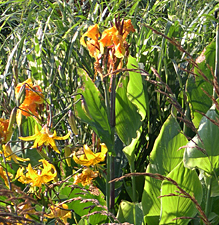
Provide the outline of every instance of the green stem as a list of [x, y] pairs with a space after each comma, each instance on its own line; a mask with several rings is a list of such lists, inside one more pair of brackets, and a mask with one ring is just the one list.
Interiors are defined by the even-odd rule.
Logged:
[[107, 159], [107, 164], [106, 162], [107, 167], [107, 171], [106, 184], [106, 198], [107, 208], [109, 211], [110, 207], [110, 182], [109, 184], [110, 178], [111, 162], [112, 153], [110, 152], [108, 152]]
[[108, 77], [104, 78], [104, 79], [102, 83], [103, 89], [104, 90], [105, 104], [107, 111], [108, 120], [110, 121], [110, 105], [109, 101], [110, 103], [109, 98], [109, 94], [107, 82]]
[[[115, 101], [116, 83], [116, 78], [114, 73], [111, 77], [111, 87], [110, 104], [110, 121], [111, 133], [111, 137], [113, 145], [113, 151], [115, 146], [114, 140], [115, 130]], [[115, 199], [115, 186], [114, 182], [110, 184], [110, 210], [112, 213], [114, 209]], [[110, 164], [109, 164], [111, 169], [110, 170], [110, 178], [111, 180], [114, 179], [115, 175], [114, 166], [114, 158], [112, 154], [111, 153], [110, 160]]]
[[[132, 199], [133, 202], [137, 202], [136, 187], [136, 180], [135, 176], [131, 176], [132, 186], [133, 193], [132, 191], [133, 194]], [[133, 161], [130, 166], [131, 173], [135, 173], [135, 166]]]
[[206, 177], [207, 194], [206, 201], [205, 210], [205, 214], [208, 218], [211, 211], [212, 206], [211, 201], [211, 196], [210, 198], [211, 193], [212, 179], [212, 177]]
[[[215, 63], [215, 74], [214, 74], [217, 80], [217, 83], [219, 83], [219, 61], [218, 63], [219, 57], [219, 32], [218, 25], [217, 23], [216, 32], [216, 48]], [[215, 89], [216, 88], [214, 85], [213, 93], [213, 97], [216, 98], [217, 98], [217, 94], [216, 96]]]

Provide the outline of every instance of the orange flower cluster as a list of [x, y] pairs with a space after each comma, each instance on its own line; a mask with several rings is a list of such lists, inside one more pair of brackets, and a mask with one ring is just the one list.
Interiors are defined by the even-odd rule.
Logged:
[[3, 144], [9, 141], [11, 137], [12, 134], [12, 130], [8, 130], [9, 122], [9, 120], [7, 119], [0, 118], [0, 144]]
[[15, 91], [15, 96], [17, 100], [19, 100], [18, 98], [22, 97], [21, 94], [22, 90], [26, 91], [24, 93], [25, 96], [24, 100], [20, 106], [19, 105], [20, 110], [18, 110], [17, 115], [17, 121], [21, 121], [21, 117], [22, 115], [26, 116], [30, 116], [33, 115], [37, 117], [38, 117], [37, 109], [38, 105], [43, 103], [43, 99], [44, 97], [41, 90], [40, 86], [36, 85], [33, 85], [33, 84], [30, 78], [28, 79], [22, 83], [20, 83], [16, 86]]
[[[126, 55], [128, 55], [128, 44], [125, 40], [129, 33], [135, 31], [130, 19], [125, 21], [120, 22], [119, 20], [115, 20], [115, 25], [110, 28], [103, 31], [102, 35], [100, 34], [99, 29], [97, 24], [94, 25], [88, 28], [88, 31], [81, 37], [80, 42], [83, 46], [87, 47], [89, 51], [90, 55], [96, 59], [95, 65], [95, 69], [101, 74], [102, 74], [101, 68], [100, 67], [99, 60], [105, 52], [107, 52], [108, 62], [107, 61], [108, 70], [117, 69], [115, 66], [117, 59], [121, 59]], [[85, 37], [87, 37], [90, 39], [85, 42]], [[121, 68], [121, 65], [118, 67]]]

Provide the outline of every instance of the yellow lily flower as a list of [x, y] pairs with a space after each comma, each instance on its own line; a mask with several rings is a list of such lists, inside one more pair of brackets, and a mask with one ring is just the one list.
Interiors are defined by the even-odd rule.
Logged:
[[32, 219], [30, 215], [34, 215], [36, 212], [34, 206], [33, 208], [29, 199], [26, 199], [25, 202], [20, 203], [17, 208], [18, 208], [18, 215], [19, 215], [23, 216], [28, 219]]
[[82, 173], [74, 176], [74, 183], [72, 184], [76, 184], [75, 185], [80, 183], [84, 186], [89, 185], [91, 184], [92, 180], [98, 176], [98, 171], [95, 171], [95, 172], [89, 168], [85, 168]]
[[0, 144], [3, 144], [9, 141], [11, 137], [12, 133], [12, 130], [8, 130], [9, 120], [7, 119], [0, 118]]
[[71, 220], [72, 214], [71, 216], [71, 211], [68, 210], [68, 205], [63, 203], [63, 204], [60, 205], [60, 204], [53, 205], [50, 207], [51, 211], [51, 213], [47, 215], [45, 215], [46, 217], [51, 218], [60, 218], [63, 222], [63, 223], [67, 225], [68, 224], [67, 219], [70, 218]]
[[24, 168], [23, 167], [18, 169], [17, 171], [16, 178], [22, 183], [30, 183], [31, 185], [32, 186], [41, 187], [42, 185], [51, 181], [54, 180], [57, 175], [57, 172], [54, 166], [44, 159], [42, 159], [38, 161], [43, 163], [43, 168], [39, 167], [41, 168], [37, 170], [34, 170], [31, 166], [31, 164], [28, 164], [27, 171], [28, 172], [24, 175], [23, 170], [24, 172]]
[[78, 158], [77, 157], [75, 152], [74, 151], [73, 157], [74, 161], [78, 164], [89, 167], [89, 166], [98, 164], [99, 163], [105, 160], [106, 154], [108, 150], [105, 144], [101, 144], [101, 152], [95, 153], [92, 152], [90, 148], [86, 145], [84, 145], [84, 154]]
[[23, 162], [31, 160], [28, 158], [24, 159], [20, 157], [19, 157], [14, 153], [12, 151], [9, 143], [6, 143], [8, 144], [2, 146], [3, 150], [2, 152], [0, 149], [0, 154], [3, 154], [4, 153], [5, 158], [10, 161], [12, 158], [14, 162], [18, 164], [19, 162], [17, 161], [21, 161]]
[[55, 141], [56, 140], [63, 140], [67, 139], [70, 135], [70, 132], [66, 135], [62, 137], [58, 137], [56, 132], [55, 130], [52, 134], [46, 124], [41, 131], [39, 131], [37, 125], [35, 127], [35, 134], [31, 136], [27, 137], [19, 137], [19, 139], [26, 141], [30, 141], [35, 140], [34, 145], [33, 144], [32, 148], [36, 148], [45, 144], [46, 146], [51, 145], [51, 146], [54, 150], [55, 151], [60, 154], [60, 152], [57, 147]]
[[[6, 172], [3, 168], [4, 167], [0, 166], [0, 177], [3, 178], [4, 181], [6, 186], [9, 187], [9, 184]], [[14, 177], [13, 176], [12, 174], [8, 172], [8, 176], [10, 179]]]
[[16, 174], [15, 179], [18, 179], [18, 181], [24, 184], [28, 184], [32, 182], [32, 179], [28, 178], [24, 175], [24, 172], [25, 168], [23, 167], [19, 167]]

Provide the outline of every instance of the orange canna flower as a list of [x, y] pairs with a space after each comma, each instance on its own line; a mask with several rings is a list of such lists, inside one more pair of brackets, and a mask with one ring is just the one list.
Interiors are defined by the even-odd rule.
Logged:
[[[96, 24], [94, 25], [89, 27], [87, 32], [83, 34], [80, 40], [81, 45], [88, 48], [89, 52], [90, 55], [96, 59], [98, 59], [99, 51], [99, 44], [98, 39], [100, 35], [98, 25]], [[86, 42], [84, 41], [85, 37], [89, 37], [91, 39]]]
[[86, 36], [95, 41], [96, 42], [98, 42], [98, 39], [100, 35], [98, 25], [96, 24], [94, 25], [89, 27], [87, 32], [83, 34], [80, 40], [80, 43], [85, 47], [88, 45], [86, 44], [84, 39]]
[[17, 117], [22, 115], [19, 114], [21, 114], [25, 116], [31, 116], [32, 114], [37, 117], [38, 116], [37, 109], [37, 105], [36, 103], [26, 104], [26, 100], [24, 100], [24, 102], [19, 106], [20, 110], [18, 110], [17, 115]]
[[126, 38], [130, 32], [134, 32], [135, 30], [131, 22], [131, 20], [126, 20], [125, 22], [124, 20], [122, 35], [120, 32], [122, 31], [120, 31], [114, 26], [106, 30], [102, 33], [102, 37], [99, 42], [100, 42], [100, 50], [103, 55], [104, 49], [106, 47], [108, 47], [112, 45], [112, 48], [114, 45], [115, 51], [115, 55], [117, 58], [121, 58], [124, 57], [125, 51], [124, 43]]
[[68, 205], [63, 203], [64, 204], [59, 204], [53, 205], [50, 207], [51, 211], [51, 213], [47, 215], [46, 216], [46, 217], [51, 218], [60, 218], [63, 222], [63, 223], [67, 225], [68, 224], [67, 219], [69, 218], [70, 220], [72, 216], [71, 215], [71, 211], [68, 210]]
[[72, 184], [76, 184], [75, 185], [80, 183], [84, 186], [89, 185], [91, 184], [92, 180], [98, 176], [98, 171], [95, 171], [95, 172], [89, 168], [85, 168], [82, 173], [74, 176], [74, 183]]
[[9, 141], [11, 137], [12, 134], [12, 130], [8, 130], [9, 122], [9, 120], [7, 119], [0, 118], [0, 144], [3, 144]]
[[36, 124], [35, 129], [35, 134], [31, 136], [27, 137], [19, 137], [19, 139], [26, 141], [30, 141], [35, 140], [33, 145], [32, 148], [36, 148], [43, 145], [43, 144], [47, 146], [50, 145], [54, 150], [55, 151], [60, 154], [60, 152], [57, 147], [55, 141], [56, 140], [63, 140], [67, 139], [70, 135], [70, 132], [66, 135], [62, 137], [58, 137], [56, 131], [53, 132], [55, 133], [50, 132], [49, 127], [48, 129], [47, 125], [44, 126], [41, 131], [38, 130], [38, 126]]
[[123, 31], [123, 39], [127, 39], [126, 38], [130, 32], [135, 32], [135, 30], [132, 24], [130, 19], [125, 21], [124, 20]]
[[76, 154], [74, 151], [73, 157], [74, 161], [78, 164], [89, 167], [89, 166], [93, 165], [93, 166], [105, 160], [106, 154], [108, 150], [105, 144], [101, 144], [101, 152], [95, 153], [92, 152], [90, 148], [86, 145], [84, 145], [84, 154], [78, 158], [76, 155]]
[[34, 102], [34, 103], [38, 104], [42, 104], [43, 102], [43, 96], [41, 88], [37, 85], [33, 85], [33, 84], [30, 78], [25, 81], [21, 83], [18, 84], [15, 89], [15, 96], [17, 100], [19, 93], [22, 86], [25, 85], [25, 97], [24, 104], [30, 104]]
[[98, 60], [99, 52], [100, 54], [99, 47], [99, 43], [94, 41], [95, 40], [89, 40], [91, 41], [87, 41], [87, 48], [89, 52], [90, 56], [94, 57], [97, 61]]
[[43, 100], [44, 96], [42, 93], [41, 87], [37, 85], [33, 85], [33, 84], [30, 78], [25, 81], [21, 83], [18, 84], [15, 89], [15, 96], [18, 101], [20, 99], [17, 99], [21, 97], [20, 95], [19, 97], [21, 88], [24, 87], [25, 92], [24, 93], [24, 100], [17, 111], [17, 122], [19, 126], [21, 123], [22, 115], [26, 116], [30, 116], [33, 115], [36, 117], [38, 117], [37, 109], [38, 105], [43, 103], [44, 99]]
[[104, 47], [107, 47], [112, 45], [113, 43], [113, 36], [118, 34], [118, 31], [115, 26], [112, 27], [107, 29], [103, 31], [102, 36], [102, 37], [99, 42], [100, 42], [100, 46], [101, 52], [102, 54], [104, 50]]

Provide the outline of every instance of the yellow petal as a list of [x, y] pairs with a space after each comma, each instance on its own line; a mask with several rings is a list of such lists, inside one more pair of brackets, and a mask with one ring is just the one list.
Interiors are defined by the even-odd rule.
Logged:
[[102, 154], [106, 154], [108, 150], [105, 144], [103, 143], [99, 144], [101, 145], [101, 150]]
[[35, 147], [43, 145], [45, 143], [47, 146], [49, 141], [49, 139], [48, 141], [49, 138], [48, 134], [42, 133], [39, 132], [36, 136], [38, 137], [35, 139], [35, 140], [33, 148], [37, 148]]
[[58, 152], [56, 153], [60, 154], [60, 152], [57, 147], [55, 142], [51, 137], [49, 140], [49, 144], [51, 145], [55, 152]]
[[91, 162], [90, 161], [86, 159], [82, 159], [82, 157], [81, 157], [78, 159], [75, 152], [74, 151], [73, 157], [74, 161], [78, 164], [89, 167], [91, 164]]
[[16, 121], [18, 125], [18, 127], [20, 127], [22, 120], [22, 113], [20, 109], [18, 109], [17, 112], [16, 117]]
[[[66, 135], [62, 137], [57, 137], [59, 136], [54, 135], [53, 139], [58, 140], [64, 140], [68, 139], [71, 133], [71, 131], [69, 131]], [[56, 131], [53, 133], [56, 134]]]
[[36, 134], [31, 136], [25, 137], [20, 137], [18, 138], [25, 141], [29, 141], [34, 140], [38, 137], [37, 136]]
[[90, 160], [94, 159], [96, 156], [95, 155], [87, 145], [84, 145], [84, 152], [87, 159]]

